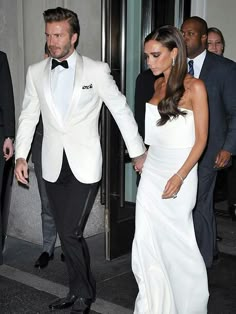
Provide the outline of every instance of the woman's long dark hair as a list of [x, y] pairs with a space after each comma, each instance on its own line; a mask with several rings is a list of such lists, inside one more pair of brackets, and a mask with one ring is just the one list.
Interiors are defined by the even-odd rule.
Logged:
[[183, 95], [184, 91], [184, 81], [187, 71], [187, 63], [186, 46], [182, 35], [180, 31], [175, 27], [170, 25], [166, 25], [159, 28], [148, 35], [145, 39], [145, 43], [151, 40], [155, 40], [171, 51], [175, 48], [178, 48], [178, 53], [175, 60], [175, 64], [173, 65], [167, 82], [166, 89], [166, 93], [164, 99], [162, 99], [158, 105], [158, 110], [160, 114], [161, 118], [157, 123], [158, 126], [164, 125], [167, 121], [180, 115], [184, 115], [187, 114], [177, 108], [180, 100]]

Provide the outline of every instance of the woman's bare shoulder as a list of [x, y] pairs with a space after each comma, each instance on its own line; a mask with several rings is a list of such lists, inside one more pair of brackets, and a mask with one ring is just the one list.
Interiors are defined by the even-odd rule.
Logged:
[[191, 75], [187, 75], [184, 81], [184, 84], [185, 90], [189, 90], [193, 92], [198, 92], [203, 89], [205, 90], [205, 86], [204, 82], [200, 79], [192, 77]]

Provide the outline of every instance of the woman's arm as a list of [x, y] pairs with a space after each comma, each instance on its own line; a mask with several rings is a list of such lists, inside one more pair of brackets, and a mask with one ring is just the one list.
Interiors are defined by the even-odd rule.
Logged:
[[206, 89], [204, 83], [200, 80], [196, 79], [192, 79], [190, 86], [189, 84], [190, 99], [194, 116], [195, 128], [195, 142], [193, 147], [188, 157], [180, 169], [178, 170], [177, 175], [175, 174], [169, 179], [165, 187], [162, 197], [165, 198], [169, 198], [178, 193], [184, 180], [187, 176], [190, 171], [195, 165], [198, 161], [202, 154], [206, 145], [208, 133], [208, 109], [207, 94]]

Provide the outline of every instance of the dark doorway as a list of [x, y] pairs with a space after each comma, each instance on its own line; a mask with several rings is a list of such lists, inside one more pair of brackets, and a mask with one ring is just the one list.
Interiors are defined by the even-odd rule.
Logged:
[[[130, 67], [138, 67], [140, 73], [146, 67], [142, 58], [141, 49], [145, 36], [154, 28], [164, 24], [170, 24], [175, 25], [183, 20], [184, 17], [190, 15], [190, 1], [160, 0], [134, 0], [130, 1], [120, 0], [102, 0], [102, 59], [109, 64], [114, 78], [121, 91], [126, 95], [131, 92], [127, 89], [126, 79], [127, 67], [132, 63], [136, 63]], [[101, 191], [101, 198], [104, 205], [105, 203], [105, 223], [106, 245], [106, 258], [111, 259], [115, 258], [130, 251], [134, 233], [135, 205], [135, 199], [128, 199], [126, 195], [126, 190], [131, 186], [135, 185], [135, 181], [129, 180], [126, 172], [132, 168], [130, 159], [127, 153], [125, 145], [115, 122], [105, 106], [102, 113], [101, 123], [102, 145], [104, 159], [103, 172], [103, 177]], [[141, 53], [138, 59], [132, 58], [132, 61], [128, 56], [127, 46], [134, 37]], [[130, 35], [130, 28], [132, 33], [128, 43], [127, 41]], [[132, 28], [132, 23], [136, 26]]]

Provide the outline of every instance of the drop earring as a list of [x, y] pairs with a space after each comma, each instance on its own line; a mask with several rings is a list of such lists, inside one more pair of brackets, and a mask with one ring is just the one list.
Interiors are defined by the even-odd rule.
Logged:
[[172, 61], [172, 67], [176, 66], [175, 65], [175, 58], [173, 56]]

